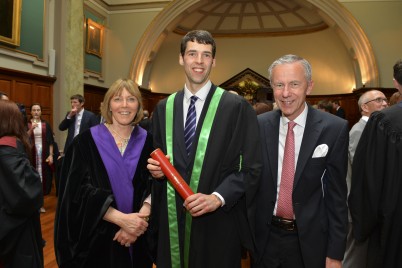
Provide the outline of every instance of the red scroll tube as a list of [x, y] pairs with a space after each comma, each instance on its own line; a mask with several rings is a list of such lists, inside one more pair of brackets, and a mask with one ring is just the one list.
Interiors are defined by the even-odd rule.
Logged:
[[166, 157], [164, 153], [158, 148], [155, 150], [150, 154], [152, 158], [160, 163], [160, 168], [161, 166], [162, 171], [167, 178], [175, 189], [185, 201], [189, 196], [194, 194], [190, 187], [189, 186], [169, 161]]

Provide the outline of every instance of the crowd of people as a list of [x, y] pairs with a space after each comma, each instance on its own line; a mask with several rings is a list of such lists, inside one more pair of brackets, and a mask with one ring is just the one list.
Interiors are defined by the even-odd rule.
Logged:
[[[270, 103], [257, 103], [252, 106], [245, 98], [222, 89], [210, 80], [210, 74], [216, 63], [216, 42], [208, 31], [194, 29], [181, 39], [179, 61], [185, 73], [184, 87], [158, 103], [151, 115], [144, 107], [138, 85], [130, 79], [117, 79], [106, 92], [98, 115], [86, 110], [84, 97], [78, 93], [70, 97], [71, 108], [59, 125], [59, 131], [68, 131], [61, 157], [50, 124], [41, 117], [42, 107], [40, 103], [30, 105], [31, 116], [26, 123], [20, 109], [4, 92], [0, 94], [0, 268], [27, 267], [43, 267], [43, 242], [40, 224], [40, 213], [44, 211], [43, 196], [50, 193], [54, 176], [58, 197], [54, 228], [54, 244], [57, 263], [61, 268], [92, 267], [122, 267], [195, 268], [208, 267], [239, 268], [245, 251], [250, 254], [252, 268], [283, 268], [402, 267], [402, 241], [401, 184], [402, 104], [399, 98], [392, 107], [382, 91], [370, 90], [361, 95], [357, 104], [362, 117], [350, 130], [339, 101], [320, 102], [317, 110], [305, 100], [313, 92], [314, 84], [311, 66], [307, 59], [291, 54], [280, 57], [271, 64], [268, 71], [276, 108]], [[194, 194], [183, 198], [162, 170], [161, 163], [150, 156], [157, 147], [161, 150]], [[394, 87], [402, 94], [402, 60], [393, 65]]]

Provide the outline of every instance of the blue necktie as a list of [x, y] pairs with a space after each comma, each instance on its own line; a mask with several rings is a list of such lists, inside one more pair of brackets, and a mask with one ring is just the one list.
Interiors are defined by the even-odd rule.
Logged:
[[198, 98], [196, 96], [192, 96], [191, 98], [191, 102], [188, 110], [185, 124], [184, 135], [185, 143], [188, 156], [189, 155], [193, 141], [195, 133], [196, 125], [196, 117], [195, 102], [196, 102]]

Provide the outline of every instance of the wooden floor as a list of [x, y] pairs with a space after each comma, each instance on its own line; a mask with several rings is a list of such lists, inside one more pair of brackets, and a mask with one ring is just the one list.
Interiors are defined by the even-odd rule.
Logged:
[[[57, 202], [57, 198], [55, 195], [54, 186], [52, 191], [49, 195], [45, 196], [44, 203], [44, 207], [46, 210], [46, 212], [41, 214], [42, 235], [44, 240], [46, 240], [46, 245], [44, 248], [44, 264], [45, 268], [58, 268], [58, 266], [55, 258], [54, 249], [54, 239], [53, 234], [55, 211]], [[242, 262], [242, 268], [250, 268], [249, 259], [243, 259]]]
[[55, 211], [57, 202], [57, 198], [55, 195], [54, 186], [52, 192], [44, 198], [44, 207], [46, 211], [45, 213], [41, 213], [41, 217], [42, 233], [43, 238], [46, 242], [44, 249], [44, 264], [45, 268], [56, 268], [58, 267], [55, 256], [54, 251], [54, 234], [53, 236]]

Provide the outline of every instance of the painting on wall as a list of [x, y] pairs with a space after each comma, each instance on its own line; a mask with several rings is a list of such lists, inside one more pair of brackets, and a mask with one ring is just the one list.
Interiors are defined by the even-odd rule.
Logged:
[[20, 36], [21, 14], [22, 0], [0, 0], [0, 42], [8, 44], [15, 46], [20, 46]]
[[103, 26], [88, 18], [87, 21], [87, 29], [86, 48], [86, 52], [90, 54], [93, 54], [101, 58], [103, 54], [103, 38], [104, 28]]

